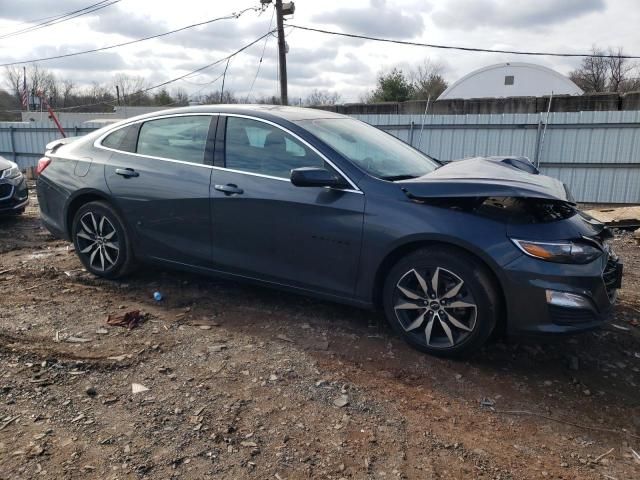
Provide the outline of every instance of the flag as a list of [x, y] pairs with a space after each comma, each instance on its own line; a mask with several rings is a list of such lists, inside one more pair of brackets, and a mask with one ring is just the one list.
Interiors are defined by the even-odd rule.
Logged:
[[23, 83], [23, 88], [21, 94], [21, 99], [23, 107], [27, 110], [28, 110], [28, 99], [29, 101], [28, 95], [26, 79], [26, 71], [24, 72]]

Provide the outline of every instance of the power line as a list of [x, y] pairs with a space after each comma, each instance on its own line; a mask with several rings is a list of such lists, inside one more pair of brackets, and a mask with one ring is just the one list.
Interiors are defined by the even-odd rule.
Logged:
[[182, 31], [222, 20], [236, 19], [246, 12], [260, 10], [256, 7], [249, 7], [237, 13], [233, 13], [224, 17], [220, 17], [189, 25], [170, 31], [142, 38], [121, 43], [93, 49], [54, 56], [11, 62], [0, 64], [0, 67], [18, 65], [22, 64], [40, 62], [92, 53], [98, 52], [121, 47], [173, 34]]
[[[249, 93], [247, 95], [247, 102], [253, 90], [254, 86], [259, 74], [263, 60], [269, 38], [267, 35], [264, 42], [262, 52], [258, 64], [257, 70], [250, 87]], [[272, 11], [272, 15], [269, 24], [269, 31], [273, 31], [272, 30], [273, 21], [275, 13], [275, 7]]]
[[[98, 5], [106, 2], [110, 0], [104, 0], [88, 6], [82, 9], [76, 10], [69, 12], [52, 15], [27, 20], [20, 22], [17, 26], [32, 24], [36, 22], [41, 22], [46, 20], [50, 20], [62, 18], [72, 14]], [[2, 29], [6, 30], [7, 28]]]
[[630, 55], [626, 55], [583, 53], [566, 53], [550, 52], [528, 51], [522, 51], [495, 49], [491, 49], [468, 47], [435, 44], [431, 44], [415, 42], [390, 39], [348, 33], [331, 31], [317, 28], [289, 24], [289, 26], [297, 29], [327, 34], [367, 40], [413, 46], [417, 46], [430, 48], [491, 53], [503, 53], [517, 55], [546, 56], [563, 57], [582, 57], [636, 59], [640, 59], [640, 56]]
[[[159, 88], [183, 79], [196, 73], [200, 72], [230, 59], [254, 45], [275, 31], [275, 29], [266, 33], [232, 53], [213, 62], [191, 71], [185, 74], [144, 89], [127, 96], [129, 98], [142, 94], [154, 89]], [[103, 101], [92, 103], [54, 109], [57, 111], [71, 110], [86, 107], [100, 105], [113, 105], [113, 102]], [[23, 110], [3, 110], [3, 112], [19, 113]], [[221, 77], [219, 77], [210, 82], [213, 83]]]
[[[185, 83], [196, 86], [205, 86], [209, 85], [217, 80], [217, 78], [221, 78], [222, 74], [221, 73], [220, 77], [216, 77], [216, 79], [212, 80], [208, 80], [204, 82], [195, 82], [190, 80], [184, 79], [181, 80], [185, 82]], [[195, 77], [199, 75], [203, 75], [205, 73], [201, 73], [197, 75], [193, 75], [193, 77]], [[208, 75], [212, 75], [211, 71], [210, 73], [209, 71]]]
[[60, 14], [28, 20], [21, 23], [17, 26], [31, 24], [38, 22], [46, 21], [36, 25], [31, 25], [25, 28], [11, 32], [6, 33], [1, 35], [0, 38], [9, 37], [23, 33], [27, 33], [31, 30], [36, 29], [41, 26], [48, 26], [48, 24], [52, 24], [58, 20], [64, 19], [73, 15], [99, 6], [102, 4], [107, 3], [112, 0], [102, 0], [102, 1], [95, 3], [83, 8]]
[[220, 99], [220, 103], [222, 103], [224, 96], [223, 98], [224, 93], [224, 89], [226, 77], [227, 72], [231, 58], [229, 58], [228, 60], [227, 58], [226, 66], [223, 73], [222, 79], [223, 79], [221, 88]]
[[0, 39], [8, 38], [37, 30], [62, 23], [78, 17], [92, 13], [120, 2], [122, 0], [114, 0], [109, 2], [109, 0], [104, 0], [102, 1], [79, 10], [62, 15], [46, 22], [2, 35], [0, 35]]

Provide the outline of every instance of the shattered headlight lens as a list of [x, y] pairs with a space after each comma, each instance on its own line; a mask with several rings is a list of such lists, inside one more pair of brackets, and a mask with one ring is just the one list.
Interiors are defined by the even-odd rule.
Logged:
[[511, 239], [514, 244], [523, 252], [529, 256], [543, 260], [558, 263], [583, 264], [589, 263], [603, 254], [603, 251], [594, 245], [569, 241], [563, 242], [546, 242]]
[[21, 172], [17, 164], [10, 162], [11, 166], [11, 167], [2, 171], [0, 171], [0, 179], [13, 179], [17, 178], [21, 176]]

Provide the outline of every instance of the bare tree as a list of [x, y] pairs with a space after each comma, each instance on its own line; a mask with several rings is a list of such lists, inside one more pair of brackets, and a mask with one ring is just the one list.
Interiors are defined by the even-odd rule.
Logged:
[[425, 59], [422, 64], [415, 69], [410, 71], [409, 76], [413, 85], [413, 92], [412, 99], [417, 100], [427, 100], [429, 97], [434, 100], [439, 97], [446, 89], [448, 85], [443, 76], [444, 67], [439, 63], [435, 63], [428, 59]]
[[153, 102], [146, 93], [145, 91], [148, 87], [148, 84], [145, 78], [138, 76], [132, 76], [122, 73], [114, 75], [112, 82], [112, 91], [115, 92], [117, 87], [119, 88], [121, 97], [127, 105], [147, 105]]
[[281, 104], [281, 101], [280, 96], [276, 95], [261, 95], [263, 96], [252, 97], [251, 102], [254, 103], [258, 104], [277, 105]]
[[[44, 96], [50, 103], [56, 103], [59, 92], [58, 83], [53, 73], [46, 69], [42, 68], [36, 64], [32, 64], [26, 68], [26, 80], [27, 90], [30, 95]], [[12, 66], [5, 69], [5, 83], [13, 95], [20, 101], [24, 82], [23, 68], [18, 66]]]
[[606, 50], [593, 46], [592, 51], [593, 56], [584, 58], [579, 68], [570, 73], [569, 78], [586, 93], [603, 92], [626, 92], [640, 87], [640, 81], [638, 81], [638, 65], [630, 62], [624, 57], [623, 48], [614, 49], [610, 47]]
[[189, 103], [189, 96], [187, 92], [183, 89], [179, 88], [173, 91], [172, 96], [173, 99], [176, 106], [187, 106]]
[[341, 101], [341, 96], [337, 92], [333, 92], [326, 90], [315, 89], [304, 99], [303, 104], [307, 106], [335, 105]]
[[74, 81], [69, 79], [66, 79], [62, 81], [61, 89], [62, 101], [62, 106], [65, 107], [70, 105], [76, 88]]
[[19, 102], [20, 100], [20, 94], [22, 87], [23, 83], [23, 73], [22, 68], [15, 66], [6, 66], [5, 69], [5, 84], [10, 93], [14, 95]]
[[209, 93], [201, 95], [197, 97], [197, 101], [202, 104], [235, 104], [240, 103], [233, 91], [225, 90], [223, 94], [220, 90], [216, 90]]

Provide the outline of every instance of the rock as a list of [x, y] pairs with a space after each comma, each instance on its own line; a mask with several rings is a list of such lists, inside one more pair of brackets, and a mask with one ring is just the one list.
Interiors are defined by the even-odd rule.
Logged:
[[346, 394], [342, 394], [333, 401], [334, 405], [340, 408], [347, 406], [349, 403], [349, 398]]
[[135, 394], [147, 391], [150, 389], [141, 384], [136, 383], [132, 383], [132, 393]]
[[586, 390], [583, 390], [584, 395], [589, 396], [591, 395], [591, 393], [589, 389], [584, 389]]
[[249, 441], [242, 441], [241, 440], [240, 445], [244, 447], [249, 447], [253, 448], [257, 447], [257, 444], [255, 442]]
[[278, 333], [277, 338], [286, 342], [293, 343], [294, 343], [294, 340], [290, 338], [283, 334], [279, 334]]
[[456, 374], [455, 376], [456, 380], [459, 380], [457, 381], [461, 380], [463, 376], [461, 375], [463, 374]]
[[208, 347], [208, 351], [211, 352], [215, 353], [220, 352], [225, 349], [227, 348], [227, 346], [223, 344], [218, 344], [220, 345], [213, 345]]
[[97, 395], [97, 391], [95, 387], [91, 386], [88, 386], [85, 391], [88, 396], [93, 397]]
[[107, 357], [108, 360], [112, 360], [120, 362], [121, 361], [125, 360], [128, 356], [129, 355], [121, 355], [117, 356], [113, 356]]
[[65, 341], [69, 343], [87, 343], [93, 341], [90, 339], [88, 339], [80, 337], [72, 336], [70, 336], [66, 338]]
[[270, 381], [274, 382], [278, 380], [278, 378], [275, 374], [271, 374], [269, 378], [269, 382]]
[[101, 335], [108, 334], [109, 332], [108, 330], [103, 328], [98, 328], [100, 329], [96, 329], [95, 333]]
[[317, 350], [321, 350], [325, 351], [328, 350], [329, 346], [329, 341], [326, 338], [322, 339], [315, 339], [311, 345], [311, 348]]
[[568, 357], [569, 365], [569, 369], [577, 371], [578, 369], [579, 371], [579, 360], [577, 356], [571, 355]]
[[211, 330], [211, 325], [199, 325], [199, 329], [204, 330]]

